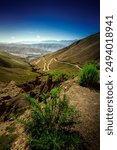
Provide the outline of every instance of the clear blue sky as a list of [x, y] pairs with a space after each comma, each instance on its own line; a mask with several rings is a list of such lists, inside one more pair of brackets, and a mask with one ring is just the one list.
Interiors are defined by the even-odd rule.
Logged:
[[98, 0], [14, 0], [1, 0], [0, 3], [0, 42], [6, 42], [27, 41], [32, 41], [49, 40], [54, 39], [52, 40], [78, 39], [89, 35], [100, 31], [100, 1]]

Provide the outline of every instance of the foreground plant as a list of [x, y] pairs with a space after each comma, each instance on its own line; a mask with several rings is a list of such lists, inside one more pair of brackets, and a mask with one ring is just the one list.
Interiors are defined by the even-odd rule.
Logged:
[[82, 141], [78, 134], [77, 133], [72, 131], [73, 128], [76, 122], [75, 116], [76, 112], [75, 108], [69, 105], [68, 101], [65, 95], [64, 95], [63, 99], [61, 99], [57, 100], [57, 96], [56, 93], [58, 93], [59, 89], [54, 89], [56, 90], [51, 91], [51, 100], [50, 100], [46, 102], [48, 103], [39, 105], [38, 101], [28, 96], [26, 97], [31, 107], [32, 111], [32, 121], [29, 122], [25, 124], [27, 133], [29, 133], [30, 139], [30, 145], [31, 149], [36, 150], [75, 150], [79, 149], [82, 143]]

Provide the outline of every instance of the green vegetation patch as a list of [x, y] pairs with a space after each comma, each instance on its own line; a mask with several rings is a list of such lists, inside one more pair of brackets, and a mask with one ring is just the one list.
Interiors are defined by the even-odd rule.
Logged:
[[79, 133], [74, 132], [70, 129], [73, 129], [76, 122], [76, 110], [74, 107], [70, 106], [67, 97], [66, 99], [66, 95], [63, 96], [63, 99], [57, 99], [57, 95], [58, 95], [60, 89], [58, 88], [53, 88], [55, 89], [51, 90], [51, 100], [47, 101], [46, 105], [45, 103], [39, 104], [38, 101], [28, 96], [26, 96], [27, 99], [31, 107], [32, 111], [32, 120], [29, 122], [25, 123], [26, 130], [29, 135], [30, 135], [30, 139], [29, 144], [30, 142], [30, 148], [33, 150], [60, 150], [64, 149], [66, 150], [70, 149], [75, 150], [80, 150], [80, 146], [81, 146], [83, 142], [80, 137], [79, 134]]
[[17, 82], [21, 82], [25, 81], [34, 80], [37, 75], [37, 73], [32, 72], [32, 68], [31, 67], [25, 60], [20, 58], [4, 52], [0, 52], [0, 81], [7, 82], [11, 81], [12, 80], [16, 81]]
[[79, 76], [78, 77], [78, 83], [82, 86], [91, 87], [95, 87], [96, 86], [98, 81], [99, 81], [99, 73], [97, 69], [97, 67], [95, 63], [91, 64], [92, 63], [89, 63], [85, 65], [81, 71]]
[[59, 70], [54, 70], [50, 72], [50, 74], [52, 77], [52, 81], [55, 82], [60, 82], [64, 81], [64, 74]]
[[69, 79], [74, 77], [75, 76], [73, 72], [69, 71], [67, 72], [59, 70], [54, 70], [49, 73], [52, 77], [52, 81], [55, 82], [62, 82]]
[[53, 63], [51, 66], [51, 71], [49, 72], [56, 70], [56, 71], [60, 71], [64, 73], [64, 74], [70, 72], [71, 72], [75, 75], [73, 76], [77, 76], [79, 72], [79, 69], [73, 66], [66, 64], [57, 63]]
[[50, 92], [50, 94], [53, 99], [57, 97], [60, 92], [61, 88], [60, 87], [57, 87], [53, 88]]
[[27, 69], [26, 71], [26, 69], [24, 70], [20, 68], [7, 68], [1, 67], [0, 70], [0, 81], [4, 82], [8, 82], [13, 80], [14, 81], [18, 82], [29, 81], [34, 80], [37, 75], [37, 74], [32, 72], [31, 69]]

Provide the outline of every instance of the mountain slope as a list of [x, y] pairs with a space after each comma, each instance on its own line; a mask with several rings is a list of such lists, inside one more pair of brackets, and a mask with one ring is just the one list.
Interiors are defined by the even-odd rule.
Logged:
[[[66, 47], [66, 48], [59, 51], [58, 52], [57, 56], [58, 60], [71, 62], [72, 63], [78, 63], [85, 64], [83, 63], [89, 60], [99, 60], [100, 54], [100, 34], [98, 33], [93, 35], [92, 35], [86, 38], [81, 40], [74, 43], [68, 47]], [[56, 54], [55, 55], [56, 57]]]
[[[63, 68], [68, 67], [73, 68], [73, 67], [77, 69], [81, 67], [88, 61], [90, 61], [95, 60], [99, 62], [100, 58], [100, 33], [95, 33], [97, 34], [92, 35], [80, 40], [75, 42], [69, 46], [57, 51], [53, 53], [48, 54], [43, 57], [41, 57], [32, 61], [31, 62], [32, 65], [37, 67], [41, 69], [43, 69], [43, 71], [49, 71], [50, 69]], [[44, 69], [45, 68], [47, 69]]]
[[5, 82], [13, 80], [17, 81], [21, 82], [19, 81], [24, 81], [32, 79], [36, 76], [36, 73], [34, 73], [33, 74], [32, 69], [28, 63], [27, 63], [22, 59], [18, 57], [14, 56], [12, 56], [12, 55], [5, 52], [1, 52], [0, 50], [0, 81], [7, 81]]

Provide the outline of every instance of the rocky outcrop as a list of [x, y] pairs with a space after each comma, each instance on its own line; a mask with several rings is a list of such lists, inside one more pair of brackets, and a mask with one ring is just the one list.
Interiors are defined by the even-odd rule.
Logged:
[[5, 85], [5, 87], [3, 87], [0, 83], [0, 119], [4, 121], [8, 120], [12, 118], [11, 116], [15, 114], [16, 115], [20, 114], [28, 105], [24, 98], [23, 97], [22, 93], [25, 92], [22, 89], [17, 86], [15, 81], [11, 81], [11, 82]]
[[55, 84], [59, 84], [57, 83], [52, 81], [52, 77], [51, 75], [47, 75], [47, 79], [45, 80], [42, 79], [42, 77], [37, 77], [34, 81], [26, 82], [22, 84], [21, 84], [17, 86], [23, 89], [23, 91], [24, 91], [29, 94], [30, 94], [30, 96], [35, 98], [39, 100], [41, 103], [42, 99], [41, 96], [42, 94], [46, 94], [47, 98], [48, 97], [51, 90], [53, 88], [57, 85]]

